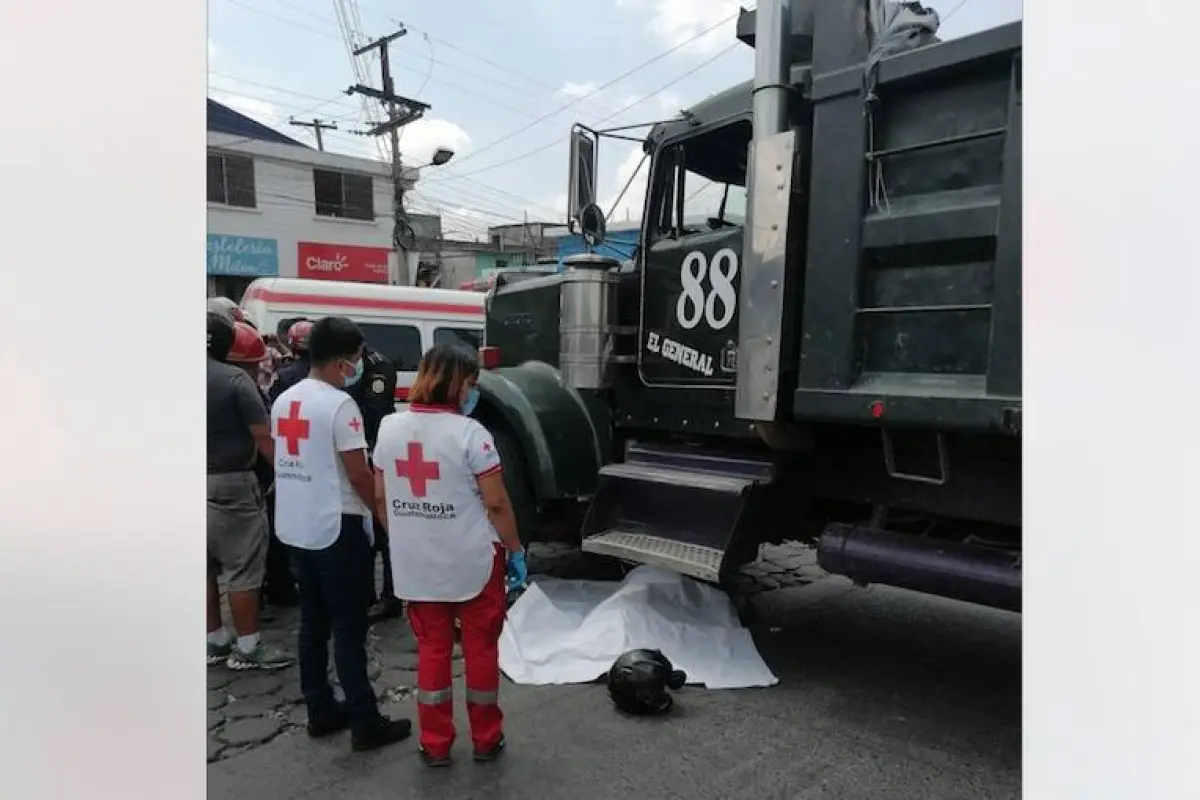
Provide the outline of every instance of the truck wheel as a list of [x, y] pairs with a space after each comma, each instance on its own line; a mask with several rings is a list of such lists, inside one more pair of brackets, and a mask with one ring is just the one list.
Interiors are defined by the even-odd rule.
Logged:
[[521, 450], [512, 434], [503, 429], [491, 430], [503, 468], [502, 476], [515, 514], [519, 535], [524, 546], [532, 540], [537, 517], [537, 504], [533, 493], [526, 463]]

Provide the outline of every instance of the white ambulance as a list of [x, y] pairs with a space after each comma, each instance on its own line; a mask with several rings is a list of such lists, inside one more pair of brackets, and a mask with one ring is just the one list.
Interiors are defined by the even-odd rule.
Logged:
[[342, 316], [353, 320], [363, 332], [369, 345], [392, 360], [397, 370], [396, 402], [406, 404], [410, 385], [415, 376], [419, 360], [428, 349], [444, 342], [461, 342], [476, 350], [482, 344], [485, 318], [485, 297], [482, 293], [428, 288], [285, 278], [260, 278], [251, 283], [243, 295], [240, 307], [262, 333], [275, 333], [282, 339], [293, 322], [302, 318], [314, 321], [324, 316]]

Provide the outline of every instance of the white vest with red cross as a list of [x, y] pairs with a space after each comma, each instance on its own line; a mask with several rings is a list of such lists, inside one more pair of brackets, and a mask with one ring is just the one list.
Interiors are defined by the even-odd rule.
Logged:
[[301, 549], [318, 550], [331, 546], [339, 537], [342, 514], [362, 516], [369, 522], [370, 512], [351, 486], [341, 459], [341, 452], [367, 449], [361, 414], [354, 400], [344, 392], [322, 381], [306, 378], [280, 395], [271, 408], [271, 422], [275, 448], [275, 532], [281, 542]]
[[449, 408], [414, 404], [408, 410], [387, 416], [381, 423], [373, 456], [374, 466], [384, 474], [392, 566], [396, 596], [407, 601], [462, 602], [481, 594], [491, 574], [499, 538], [488, 517], [477, 483], [479, 477], [498, 474], [502, 466], [491, 435], [480, 423]]

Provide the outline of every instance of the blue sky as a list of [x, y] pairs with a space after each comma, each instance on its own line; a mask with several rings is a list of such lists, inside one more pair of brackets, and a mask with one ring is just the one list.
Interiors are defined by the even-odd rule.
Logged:
[[[453, 147], [457, 156], [446, 166], [426, 170], [408, 205], [415, 211], [442, 212], [447, 235], [478, 234], [487, 226], [529, 219], [561, 219], [565, 203], [567, 134], [573, 121], [610, 126], [658, 120], [752, 74], [752, 51], [735, 40], [731, 21], [594, 94], [590, 92], [737, 13], [741, 0], [508, 0], [498, 4], [464, 0], [208, 0], [209, 95], [302, 141], [313, 142], [310, 130], [287, 126], [289, 116], [332, 118], [341, 130], [324, 134], [327, 151], [380, 158], [377, 142], [348, 132], [363, 129], [362, 102], [341, 93], [357, 80], [339, 18], [349, 20], [351, 32], [365, 41], [393, 32], [401, 21], [409, 34], [392, 45], [391, 56], [397, 91], [432, 105], [425, 119], [406, 128], [400, 147], [407, 164], [423, 164], [438, 145]], [[947, 39], [1021, 18], [1021, 0], [934, 0], [928, 3], [945, 18], [940, 34]], [[606, 140], [601, 145], [600, 195], [612, 199], [638, 162], [634, 146]], [[639, 215], [642, 181], [637, 179], [614, 216], [619, 219]], [[378, 58], [358, 59], [370, 83], [378, 87]]]

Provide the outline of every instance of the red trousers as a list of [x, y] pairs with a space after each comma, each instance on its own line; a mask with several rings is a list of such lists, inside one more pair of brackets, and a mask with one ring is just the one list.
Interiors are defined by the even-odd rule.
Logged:
[[466, 673], [466, 701], [472, 741], [476, 751], [487, 751], [497, 745], [502, 735], [503, 716], [498, 704], [499, 677], [499, 640], [506, 614], [506, 560], [502, 549], [497, 548], [493, 572], [481, 593], [473, 599], [458, 603], [428, 602], [408, 602], [409, 621], [418, 644], [418, 680], [417, 703], [421, 747], [435, 758], [448, 755], [455, 738], [452, 687], [452, 654], [455, 641], [455, 619], [461, 621], [461, 641]]

